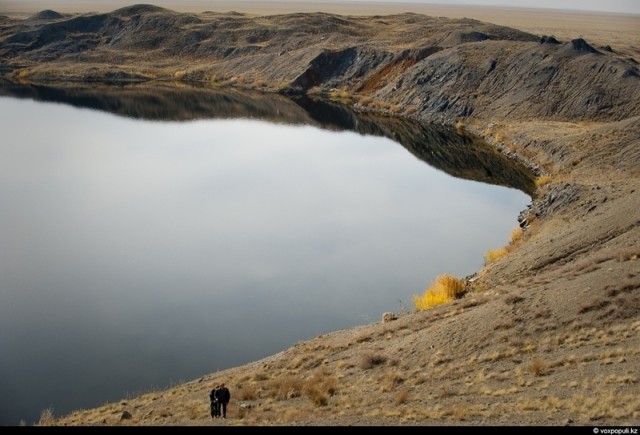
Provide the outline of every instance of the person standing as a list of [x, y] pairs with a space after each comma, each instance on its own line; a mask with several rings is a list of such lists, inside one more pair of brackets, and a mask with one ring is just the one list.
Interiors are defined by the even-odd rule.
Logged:
[[211, 413], [212, 418], [216, 418], [220, 416], [220, 403], [218, 397], [219, 395], [220, 385], [216, 385], [214, 389], [212, 390], [211, 391], [209, 395], [210, 399], [210, 403]]
[[231, 395], [229, 390], [224, 383], [221, 383], [217, 394], [219, 405], [221, 408], [223, 418], [226, 418], [227, 406], [230, 400]]

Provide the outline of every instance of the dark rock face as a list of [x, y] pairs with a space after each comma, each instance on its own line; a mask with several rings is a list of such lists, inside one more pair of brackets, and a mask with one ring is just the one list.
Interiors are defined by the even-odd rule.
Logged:
[[44, 10], [42, 11], [37, 13], [28, 18], [28, 20], [32, 21], [43, 20], [56, 20], [64, 18], [64, 15], [52, 10]]
[[560, 43], [555, 37], [551, 36], [542, 36], [540, 39], [540, 44], [560, 44]]
[[587, 43], [584, 39], [580, 38], [576, 38], [578, 39], [573, 39], [570, 43], [570, 48], [578, 52], [596, 53], [600, 53], [597, 50]]
[[393, 56], [389, 53], [379, 52], [375, 50], [363, 49], [356, 47], [351, 47], [344, 50], [336, 51], [325, 51], [311, 61], [307, 70], [292, 83], [294, 88], [300, 88], [307, 90], [313, 87], [321, 85], [328, 86], [337, 86], [346, 80], [351, 81], [361, 79], [385, 62], [389, 62]]
[[418, 63], [404, 74], [402, 82], [394, 82], [395, 91], [391, 92], [389, 87], [382, 89], [376, 97], [401, 103], [418, 110], [424, 119], [432, 118], [447, 119], [466, 116], [479, 111], [501, 117], [512, 117], [562, 119], [591, 119], [595, 120], [620, 119], [639, 114], [640, 82], [636, 76], [638, 70], [635, 65], [625, 60], [590, 51], [587, 45], [581, 43], [520, 45], [508, 42], [496, 44], [495, 50], [484, 46], [485, 52], [480, 52], [471, 45], [464, 45], [440, 52]]
[[170, 13], [171, 11], [167, 9], [149, 4], [137, 4], [125, 7], [113, 11], [113, 15], [124, 17], [130, 17], [136, 15], [155, 13]]

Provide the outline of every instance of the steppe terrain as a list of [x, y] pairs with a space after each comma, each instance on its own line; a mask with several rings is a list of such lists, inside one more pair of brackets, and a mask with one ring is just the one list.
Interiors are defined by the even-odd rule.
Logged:
[[[391, 114], [422, 122], [438, 122], [481, 137], [501, 153], [531, 169], [538, 177], [532, 205], [518, 217], [524, 232], [506, 247], [507, 254], [490, 262], [467, 281], [465, 296], [425, 311], [397, 313], [397, 319], [338, 331], [295, 344], [283, 352], [247, 365], [205, 375], [190, 382], [57, 418], [43, 413], [42, 425], [283, 425], [288, 426], [409, 425], [640, 425], [640, 260], [640, 16], [496, 10], [469, 8], [424, 15], [425, 10], [390, 10], [378, 15], [347, 10], [303, 11], [266, 14], [259, 10], [229, 12], [225, 9], [177, 12], [143, 4], [95, 13], [46, 10], [41, 12], [0, 9], [0, 71], [5, 79], [18, 83], [137, 82], [177, 82], [262, 90], [266, 92], [325, 96], [364, 112]], [[207, 392], [220, 381], [230, 386], [232, 397], [228, 419], [211, 420]]]

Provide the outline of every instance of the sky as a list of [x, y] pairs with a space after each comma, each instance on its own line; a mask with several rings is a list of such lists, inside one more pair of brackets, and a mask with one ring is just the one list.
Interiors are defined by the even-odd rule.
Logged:
[[499, 6], [527, 8], [573, 9], [578, 10], [608, 11], [613, 12], [629, 13], [640, 14], [640, 0], [611, 0], [607, 1], [599, 0], [565, 0], [561, 1], [555, 0], [452, 0], [448, 1], [444, 0], [427, 1], [413, 0], [354, 0], [367, 2], [374, 1], [379, 1], [399, 3], [435, 3], [452, 5], [457, 4], [463, 5], [484, 6]]
[[640, 1], [636, 0], [611, 0], [607, 1], [597, 0], [566, 0], [562, 1], [552, 0], [527, 0], [523, 1], [517, 0], [466, 0], [462, 3], [472, 5], [501, 6], [560, 9], [568, 9], [621, 12], [628, 13], [640, 13]]
[[[491, 6], [530, 8], [541, 8], [575, 10], [602, 11], [624, 13], [640, 14], [640, 0], [611, 0], [607, 1], [601, 0], [348, 0], [349, 3], [356, 2], [413, 3], [455, 5]], [[265, 2], [306, 3], [321, 2], [334, 3], [340, 3], [340, 0], [265, 0]], [[98, 2], [98, 0], [52, 0], [51, 3], [70, 5], [84, 3]], [[157, 3], [155, 4], [174, 2], [180, 3], [182, 0], [164, 0], [160, 1], [150, 0], [131, 0], [129, 4], [142, 3]], [[46, 4], [47, 0], [21, 0], [21, 4]], [[16, 3], [16, 0], [0, 0], [0, 11], [4, 5]], [[207, 3], [209, 0], [186, 0], [190, 3]], [[255, 3], [259, 3], [263, 0], [246, 0]], [[101, 0], [103, 4], [111, 0]], [[236, 0], [241, 4], [244, 0]], [[214, 0], [209, 3], [214, 3]]]

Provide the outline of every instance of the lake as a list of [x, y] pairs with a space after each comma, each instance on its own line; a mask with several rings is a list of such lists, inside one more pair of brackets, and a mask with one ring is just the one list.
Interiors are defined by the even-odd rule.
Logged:
[[0, 246], [0, 392], [0, 425], [33, 424], [48, 407], [57, 416], [194, 379], [209, 373], [261, 359], [319, 334], [380, 320], [383, 312], [413, 310], [412, 296], [422, 293], [438, 274], [449, 273], [462, 278], [481, 269], [486, 250], [505, 246], [521, 212], [528, 206], [533, 187], [530, 175], [475, 140], [448, 130], [395, 119], [354, 113], [336, 103], [230, 91], [163, 86], [75, 87], [18, 86], [5, 84], [0, 95]]

